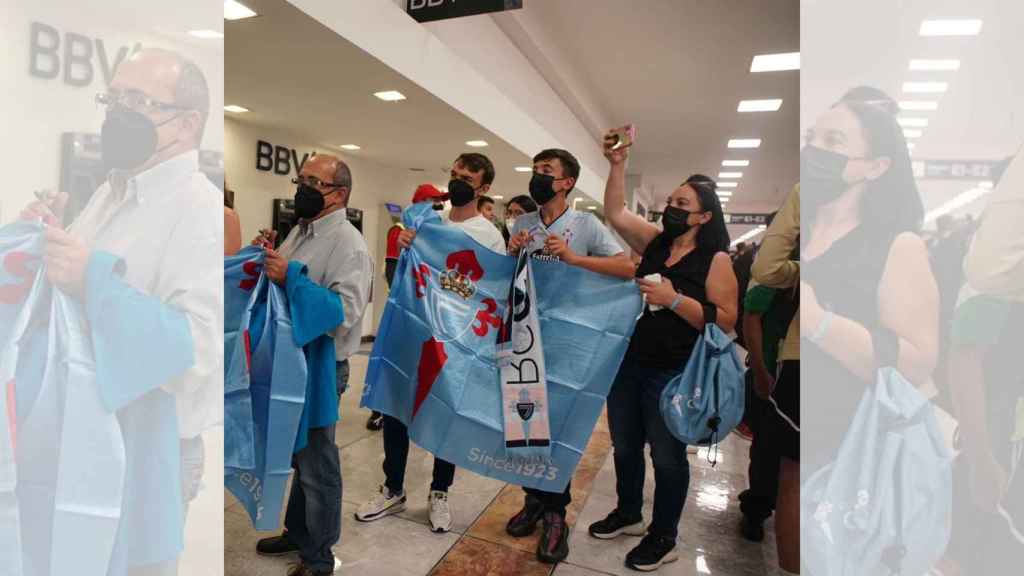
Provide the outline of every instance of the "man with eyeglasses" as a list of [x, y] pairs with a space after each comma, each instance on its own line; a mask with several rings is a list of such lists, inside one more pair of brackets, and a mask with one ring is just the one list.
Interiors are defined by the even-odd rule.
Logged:
[[[293, 455], [294, 474], [285, 520], [285, 530], [282, 535], [258, 541], [257, 552], [266, 556], [298, 552], [302, 562], [289, 572], [289, 576], [318, 576], [334, 573], [335, 559], [331, 548], [340, 539], [342, 487], [339, 453], [334, 436], [340, 396], [348, 386], [349, 358], [359, 350], [362, 321], [369, 299], [373, 266], [365, 240], [347, 218], [347, 207], [353, 186], [350, 168], [337, 157], [319, 153], [304, 163], [296, 180], [295, 210], [298, 221], [276, 252], [273, 248], [274, 232], [263, 231], [252, 243], [265, 248], [265, 271], [270, 279], [287, 288], [292, 310], [304, 308], [315, 314], [343, 316], [344, 320], [325, 335], [333, 338], [335, 364], [334, 379], [320, 377], [319, 360], [307, 346], [307, 358], [311, 373], [307, 388], [303, 419], [308, 421], [307, 445]], [[297, 271], [302, 268], [306, 270], [305, 278]]]
[[[628, 279], [633, 279], [635, 267], [606, 227], [593, 214], [572, 210], [566, 197], [574, 188], [580, 173], [579, 161], [567, 150], [549, 149], [538, 153], [533, 160], [534, 172], [529, 185], [530, 197], [540, 206], [538, 211], [524, 214], [515, 219], [508, 247], [509, 254], [517, 254], [524, 249], [534, 258], [559, 261], [598, 273]], [[542, 521], [543, 528], [536, 552], [537, 558], [544, 563], [558, 563], [568, 556], [568, 528], [565, 521], [566, 510], [571, 501], [571, 482], [561, 494], [526, 488], [525, 506], [507, 522], [506, 532], [515, 537], [526, 537], [533, 533], [538, 522]]]
[[[478, 212], [477, 198], [489, 190], [495, 176], [493, 164], [486, 156], [478, 153], [464, 153], [457, 158], [451, 170], [447, 193], [441, 200], [448, 199], [452, 204], [451, 212], [444, 218], [444, 223], [461, 229], [480, 244], [496, 252], [505, 254], [505, 242], [498, 229]], [[384, 415], [383, 429], [385, 457], [383, 465], [385, 480], [371, 500], [361, 506], [354, 516], [359, 522], [370, 522], [405, 510], [407, 498], [403, 487], [410, 443], [407, 426], [394, 417]], [[450, 530], [452, 519], [448, 498], [448, 490], [454, 481], [455, 465], [435, 457], [428, 501], [429, 521], [433, 532], [446, 532]], [[398, 244], [401, 249], [407, 249], [416, 237], [416, 229], [405, 229], [399, 234]]]
[[[101, 132], [102, 158], [108, 176], [67, 230], [60, 228], [69, 196], [65, 193], [42, 197], [24, 210], [22, 217], [46, 221], [45, 265], [50, 283], [78, 300], [88, 322], [97, 368], [97, 382], [107, 408], [116, 412], [124, 442], [126, 470], [119, 526], [108, 573], [175, 574], [183, 542], [183, 525], [188, 503], [198, 494], [205, 455], [200, 433], [223, 421], [222, 197], [217, 187], [199, 171], [198, 152], [209, 110], [208, 84], [200, 68], [180, 55], [166, 50], [146, 49], [136, 52], [118, 66], [108, 91], [95, 99], [107, 109]], [[79, 534], [87, 548], [94, 533]], [[50, 562], [45, 552], [39, 562]], [[31, 556], [32, 542], [24, 546]]]

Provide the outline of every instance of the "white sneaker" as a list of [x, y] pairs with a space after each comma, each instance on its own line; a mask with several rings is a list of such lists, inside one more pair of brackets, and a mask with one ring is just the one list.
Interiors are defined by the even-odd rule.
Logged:
[[436, 491], [431, 491], [428, 499], [430, 523], [433, 531], [439, 533], [448, 532], [451, 526], [452, 520], [450, 507], [448, 501], [448, 496], [446, 492]]
[[355, 514], [356, 520], [363, 522], [370, 522], [405, 510], [406, 496], [404, 492], [397, 494], [392, 494], [384, 485], [380, 485], [378, 493], [368, 502], [362, 505]]

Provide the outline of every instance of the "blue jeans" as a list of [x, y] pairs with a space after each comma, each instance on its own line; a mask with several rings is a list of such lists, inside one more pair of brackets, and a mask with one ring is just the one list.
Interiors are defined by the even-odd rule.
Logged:
[[[334, 571], [334, 557], [331, 547], [339, 541], [341, 524], [342, 481], [338, 448], [335, 442], [335, 424], [326, 427], [309, 429], [307, 446], [293, 456], [294, 474], [284, 524], [291, 542], [298, 546], [300, 557], [304, 564], [316, 571]], [[337, 363], [337, 386], [339, 398], [347, 387], [349, 372], [349, 364], [347, 360]]]
[[690, 475], [686, 445], [671, 435], [662, 418], [659, 406], [661, 392], [678, 371], [647, 367], [627, 357], [623, 362], [610, 392], [607, 403], [607, 414], [614, 451], [618, 512], [627, 520], [642, 521], [643, 491], [646, 467], [644, 452], [645, 443], [650, 443], [656, 481], [653, 516], [648, 532], [675, 540], [687, 493]]

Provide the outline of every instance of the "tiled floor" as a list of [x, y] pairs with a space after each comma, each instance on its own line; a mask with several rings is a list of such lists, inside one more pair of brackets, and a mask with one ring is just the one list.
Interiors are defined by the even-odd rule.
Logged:
[[[605, 418], [601, 419], [573, 481], [573, 501], [567, 519], [575, 525], [570, 535], [570, 558], [553, 569], [535, 560], [536, 537], [514, 540], [503, 531], [506, 520], [522, 505], [521, 489], [459, 469], [450, 496], [455, 521], [451, 534], [433, 534], [428, 528], [426, 505], [433, 456], [413, 445], [406, 478], [409, 506], [403, 514], [367, 524], [354, 521], [352, 512], [372, 494], [383, 480], [381, 435], [364, 429], [366, 412], [357, 407], [367, 359], [363, 354], [352, 359], [352, 388], [343, 397], [337, 443], [341, 452], [344, 486], [341, 541], [334, 550], [342, 562], [341, 574], [365, 576], [595, 576], [636, 574], [623, 565], [625, 555], [640, 539], [627, 537], [611, 541], [597, 541], [588, 535], [585, 528], [615, 507], [614, 473]], [[666, 576], [714, 575], [727, 576], [764, 575], [775, 565], [774, 537], [770, 521], [764, 544], [752, 544], [737, 536], [739, 513], [736, 496], [746, 485], [746, 443], [733, 437], [721, 445], [718, 464], [713, 470], [704, 451], [691, 455], [691, 485], [680, 527], [679, 561], [662, 567], [657, 573]], [[254, 549], [257, 539], [270, 534], [255, 532], [243, 510], [229, 494], [225, 498], [225, 572], [230, 576], [284, 576], [290, 559], [257, 557]], [[654, 486], [652, 470], [645, 488], [645, 518], [649, 519]]]

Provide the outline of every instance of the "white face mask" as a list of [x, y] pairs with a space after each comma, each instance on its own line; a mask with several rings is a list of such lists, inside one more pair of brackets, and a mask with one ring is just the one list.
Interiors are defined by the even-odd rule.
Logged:
[[510, 231], [513, 229], [515, 222], [516, 219], [514, 217], [510, 217], [505, 219], [506, 228]]

